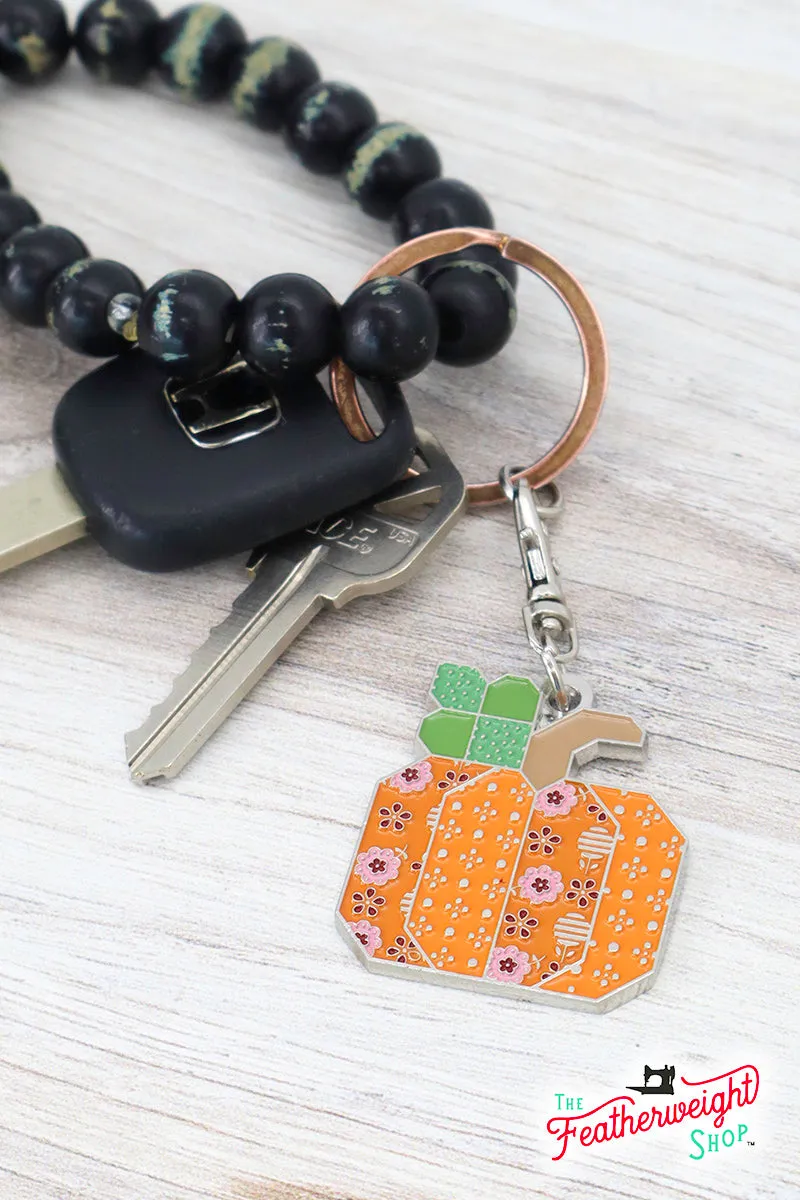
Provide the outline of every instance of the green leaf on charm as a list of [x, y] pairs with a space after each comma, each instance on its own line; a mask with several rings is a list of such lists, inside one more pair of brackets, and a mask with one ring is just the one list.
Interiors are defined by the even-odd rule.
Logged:
[[539, 702], [539, 692], [531, 680], [521, 677], [505, 676], [488, 686], [481, 710], [482, 714], [528, 722], [533, 722]]
[[441, 710], [426, 717], [420, 726], [419, 735], [420, 740], [432, 754], [459, 759], [465, 757], [476, 720], [474, 714], [454, 711]]
[[477, 720], [474, 732], [467, 751], [468, 761], [518, 769], [522, 764], [531, 734], [531, 723], [490, 716], [480, 716]]
[[439, 666], [431, 692], [442, 708], [474, 713], [479, 712], [486, 690], [487, 682], [478, 670], [472, 667], [446, 663]]

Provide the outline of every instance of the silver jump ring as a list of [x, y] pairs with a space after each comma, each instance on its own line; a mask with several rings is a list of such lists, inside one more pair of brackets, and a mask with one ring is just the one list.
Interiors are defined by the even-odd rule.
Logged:
[[560, 712], [564, 714], [570, 711], [571, 706], [569, 690], [558, 660], [549, 642], [546, 638], [539, 644], [538, 651], [550, 686], [552, 699]]

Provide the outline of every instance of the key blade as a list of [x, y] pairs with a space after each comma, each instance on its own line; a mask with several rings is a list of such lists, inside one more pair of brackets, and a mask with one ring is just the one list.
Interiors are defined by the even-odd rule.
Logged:
[[[239, 596], [229, 617], [218, 626], [176, 682], [167, 701], [154, 709], [143, 726], [125, 739], [132, 778], [140, 782], [177, 775], [298, 634], [323, 607], [340, 608], [356, 597], [383, 592], [398, 586], [418, 570], [425, 558], [461, 513], [466, 502], [464, 481], [431, 435], [421, 435], [420, 453], [427, 467], [424, 487], [413, 480], [404, 480], [372, 503], [321, 521], [311, 529], [254, 556], [255, 580]], [[435, 493], [438, 501], [419, 519], [383, 515], [395, 502], [402, 512], [430, 501]]]
[[206, 642], [196, 651], [185, 671], [177, 678], [168, 698], [153, 708], [141, 728], [126, 734], [125, 743], [131, 777], [141, 783], [161, 777], [173, 778], [209, 738], [325, 602], [321, 595], [315, 603], [289, 609], [286, 602], [301, 589], [328, 551], [321, 544], [299, 558], [273, 558], [266, 561], [253, 582], [237, 598], [229, 615], [212, 630]]
[[81, 538], [86, 535], [86, 523], [84, 514], [70, 493], [57, 467], [53, 466], [35, 472], [0, 489], [0, 574]]

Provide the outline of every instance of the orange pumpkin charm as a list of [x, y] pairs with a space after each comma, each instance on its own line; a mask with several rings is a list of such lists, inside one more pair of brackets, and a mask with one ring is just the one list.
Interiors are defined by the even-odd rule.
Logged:
[[641, 755], [645, 736], [631, 719], [583, 707], [550, 724], [539, 724], [540, 695], [532, 681], [509, 676], [489, 686], [474, 669], [445, 664], [438, 670], [432, 693], [441, 707], [422, 722], [419, 735], [428, 755], [378, 784], [339, 905], [337, 921], [350, 944], [369, 970], [411, 972], [420, 977], [578, 1008], [606, 1011], [652, 985], [686, 846], [683, 836], [649, 795], [590, 785], [574, 778], [574, 768], [604, 754], [616, 757]]

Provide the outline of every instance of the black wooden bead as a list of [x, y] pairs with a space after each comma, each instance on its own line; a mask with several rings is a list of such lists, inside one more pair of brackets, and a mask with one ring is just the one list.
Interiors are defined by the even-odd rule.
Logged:
[[410, 126], [400, 123], [389, 123], [376, 126], [365, 134], [355, 145], [344, 174], [345, 185], [350, 194], [367, 214], [382, 219], [391, 217], [404, 197], [418, 185], [441, 175], [441, 162], [437, 150], [429, 140]]
[[144, 287], [136, 275], [123, 264], [109, 260], [87, 258], [77, 261], [60, 273], [50, 284], [46, 298], [47, 321], [61, 342], [76, 352], [99, 357], [109, 357], [123, 352], [131, 344], [110, 328], [108, 321], [108, 306], [113, 297], [122, 291], [141, 296]]
[[505, 258], [493, 247], [483, 244], [477, 244], [450, 254], [442, 255], [423, 264], [417, 268], [416, 275], [419, 282], [424, 284], [428, 277], [445, 266], [457, 261], [471, 261], [490, 265], [504, 277], [515, 290], [518, 282], [518, 269], [515, 263]]
[[57, 72], [67, 58], [72, 43], [64, 9], [58, 0], [3, 0], [0, 4], [0, 71], [16, 83], [35, 83], [44, 81]]
[[159, 21], [159, 13], [150, 0], [93, 0], [81, 11], [74, 34], [75, 49], [84, 66], [93, 74], [105, 81], [125, 85], [135, 85], [142, 81], [155, 63], [155, 36]]
[[230, 286], [215, 275], [199, 270], [190, 270], [166, 275], [150, 288], [143, 297], [138, 320], [139, 345], [147, 353], [169, 368], [177, 377], [197, 378], [212, 374], [225, 366], [234, 354], [238, 301]]
[[4, 167], [0, 166], [0, 190], [11, 190], [11, 180]]
[[246, 43], [244, 31], [238, 21], [222, 8], [212, 4], [195, 4], [183, 8], [160, 22], [156, 32], [156, 66], [160, 76], [166, 84], [194, 99], [214, 99], [225, 93], [232, 83], [238, 57]]
[[[428, 233], [461, 226], [494, 229], [494, 219], [490, 207], [480, 194], [468, 184], [453, 179], [435, 179], [422, 184], [404, 197], [395, 213], [393, 228], [397, 240], [402, 242]], [[493, 247], [478, 244], [449, 255], [441, 256], [422, 265], [417, 269], [417, 278], [421, 283], [432, 273], [451, 262], [464, 259], [487, 263], [504, 275], [512, 287], [516, 288], [518, 279], [517, 265], [502, 257]]]
[[252, 288], [242, 300], [237, 339], [240, 352], [249, 364], [276, 382], [292, 380], [316, 374], [339, 353], [341, 324], [339, 305], [323, 286], [308, 276], [297, 274], [280, 274], [266, 278]]
[[512, 334], [517, 318], [516, 298], [513, 289], [503, 275], [487, 264], [468, 260], [457, 260], [439, 269], [426, 280], [424, 287], [435, 306], [439, 325], [439, 343], [436, 357], [440, 361], [452, 366], [471, 366], [487, 361], [501, 350]]
[[88, 256], [88, 249], [80, 239], [64, 228], [46, 225], [23, 229], [9, 239], [0, 251], [0, 301], [9, 313], [23, 323], [32, 326], [43, 326], [46, 322], [46, 296], [50, 283], [66, 267], [80, 259]]
[[285, 132], [286, 143], [306, 168], [315, 173], [326, 175], [338, 175], [350, 159], [355, 144], [377, 122], [377, 112], [368, 97], [356, 88], [336, 82], [323, 82], [310, 87], [297, 98], [288, 117]]
[[293, 102], [305, 89], [319, 81], [320, 72], [313, 58], [301, 47], [280, 37], [267, 37], [245, 47], [237, 64], [236, 75], [231, 94], [234, 105], [238, 113], [261, 129], [275, 132], [283, 126]]
[[403, 242], [433, 232], [463, 226], [493, 229], [494, 225], [492, 212], [487, 203], [476, 189], [458, 180], [446, 178], [431, 179], [413, 189], [401, 201], [393, 217], [393, 231], [398, 242]]
[[403, 381], [419, 373], [430, 363], [436, 354], [438, 339], [438, 323], [435, 307], [426, 291], [411, 280], [401, 277], [386, 276], [364, 283], [352, 294], [342, 308], [342, 357], [357, 375], [367, 379]]
[[0, 245], [4, 244], [10, 237], [26, 226], [35, 226], [40, 224], [40, 218], [36, 209], [24, 198], [11, 191], [0, 191]]

